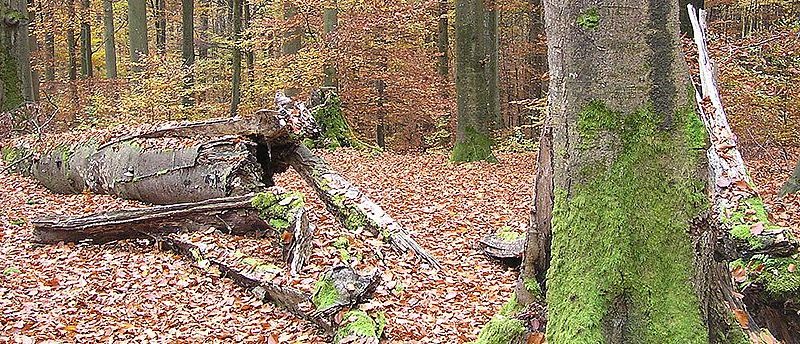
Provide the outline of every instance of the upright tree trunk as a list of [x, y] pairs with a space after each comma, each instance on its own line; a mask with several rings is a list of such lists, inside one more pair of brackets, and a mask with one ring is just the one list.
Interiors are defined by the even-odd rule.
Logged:
[[437, 68], [440, 75], [446, 78], [449, 73], [449, 28], [448, 19], [449, 5], [448, 0], [438, 0], [439, 7], [438, 12], [439, 16], [437, 34], [437, 45], [438, 51]]
[[71, 82], [77, 79], [77, 44], [74, 29], [75, 25], [74, 21], [76, 16], [75, 9], [74, 0], [67, 0], [67, 13], [68, 17], [66, 23], [67, 27], [66, 32], [67, 49], [68, 59], [68, 78]]
[[156, 26], [156, 47], [159, 54], [164, 55], [166, 52], [166, 28], [167, 24], [166, 15], [166, 7], [165, 0], [155, 0]]
[[324, 75], [323, 86], [329, 88], [338, 89], [338, 80], [335, 60], [331, 56], [331, 51], [335, 50], [333, 35], [338, 26], [338, 5], [336, 0], [330, 0], [326, 2], [323, 17], [323, 28], [325, 35], [326, 43], [329, 53], [327, 54]]
[[93, 75], [92, 58], [91, 29], [90, 0], [81, 0], [81, 23], [80, 27], [81, 45], [80, 49], [81, 55], [81, 75], [85, 78], [91, 78]]
[[458, 110], [458, 121], [455, 146], [452, 155], [452, 161], [496, 160], [490, 148], [493, 144], [490, 131], [495, 129], [500, 121], [499, 107], [497, 49], [497, 14], [493, 1], [473, 0], [456, 0], [456, 86]]
[[5, 111], [18, 107], [24, 100], [33, 100], [33, 95], [28, 28], [30, 17], [27, 10], [27, 2], [23, 0], [0, 0], [0, 111]]
[[199, 38], [198, 51], [198, 55], [202, 60], [208, 57], [209, 40], [208, 36], [209, 24], [208, 10], [209, 9], [205, 8], [200, 16]]
[[45, 81], [55, 81], [55, 41], [54, 34], [48, 30], [45, 34], [45, 45], [46, 57], [47, 61], [45, 61]]
[[117, 62], [114, 32], [114, 17], [112, 0], [102, 0], [103, 6], [104, 39], [104, 46], [106, 69], [106, 78], [113, 79], [117, 77]]
[[233, 36], [234, 40], [233, 57], [232, 93], [230, 112], [230, 116], [236, 116], [238, 113], [238, 108], [240, 100], [241, 86], [241, 64], [242, 60], [241, 43], [242, 6], [242, 0], [233, 0]]
[[[42, 29], [36, 25], [41, 25], [41, 21], [36, 21], [37, 15], [37, 4], [32, 0], [28, 0], [28, 8], [30, 9], [29, 16], [30, 19], [29, 24], [29, 47], [30, 55], [36, 56], [40, 47], [39, 40], [37, 36], [37, 33], [42, 31]], [[36, 67], [31, 67], [31, 100], [36, 101], [40, 100], [40, 74], [39, 72], [41, 64], [40, 60], [36, 58]], [[33, 65], [33, 60], [29, 60], [29, 64]]]
[[[677, 3], [665, 0], [629, 2], [605, 0], [590, 3], [576, 0], [544, 0], [550, 73], [549, 113], [542, 137], [535, 192], [536, 211], [531, 222], [532, 231], [552, 232], [551, 255], [546, 286], [548, 342], [559, 343], [706, 343], [711, 339], [707, 323], [712, 321], [704, 287], [724, 284], [725, 279], [693, 284], [695, 273], [693, 244], [687, 233], [704, 224], [695, 221], [707, 209], [702, 149], [706, 144], [705, 130], [687, 96], [686, 70], [681, 57]], [[712, 329], [715, 342], [721, 330], [727, 336], [727, 329]], [[534, 262], [526, 256], [524, 271]], [[533, 285], [532, 273], [523, 285]], [[542, 238], [534, 232], [529, 241]], [[699, 267], [710, 262], [696, 262]], [[528, 248], [538, 245], [528, 242]]]
[[[289, 56], [297, 54], [301, 47], [302, 38], [301, 35], [301, 28], [294, 23], [298, 10], [296, 4], [294, 4], [292, 0], [283, 0], [283, 10], [285, 22], [289, 23], [290, 27], [287, 29], [282, 46], [282, 54], [285, 56]], [[284, 91], [285, 95], [291, 97], [295, 97], [299, 91], [296, 87], [292, 86], [293, 87], [287, 87]]]
[[[243, 39], [248, 41], [252, 38], [250, 36], [251, 17], [251, 5], [249, 0], [243, 0], [243, 22], [244, 32]], [[251, 83], [253, 82], [254, 74], [254, 70], [255, 56], [251, 44], [247, 44], [244, 52], [247, 68], [248, 77]]]
[[145, 0], [128, 0], [128, 21], [131, 67], [134, 72], [141, 72], [143, 60], [149, 54], [147, 36], [147, 16]]
[[194, 0], [181, 0], [182, 6], [182, 53], [183, 65], [185, 70], [184, 81], [184, 95], [182, 101], [184, 107], [190, 107], [194, 105], [194, 98], [191, 90], [194, 82], [193, 67], [195, 57], [194, 54], [194, 25], [193, 21], [194, 15]]

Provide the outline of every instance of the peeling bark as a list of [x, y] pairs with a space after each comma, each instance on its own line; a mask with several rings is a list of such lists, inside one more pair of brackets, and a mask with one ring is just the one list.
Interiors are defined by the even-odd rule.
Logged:
[[427, 263], [436, 268], [441, 267], [436, 259], [418, 244], [402, 226], [382, 209], [342, 176], [330, 168], [326, 162], [313, 154], [310, 150], [300, 144], [287, 152], [287, 161], [315, 190], [330, 212], [349, 230], [354, 230], [362, 227], [377, 237], [381, 237], [401, 253], [411, 252]]

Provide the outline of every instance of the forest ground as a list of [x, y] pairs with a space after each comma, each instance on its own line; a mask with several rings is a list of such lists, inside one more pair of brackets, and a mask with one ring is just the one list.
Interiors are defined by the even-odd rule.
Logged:
[[[270, 304], [261, 304], [226, 279], [209, 275], [191, 261], [131, 240], [98, 246], [74, 245], [42, 246], [31, 243], [30, 219], [49, 214], [80, 214], [139, 205], [103, 195], [55, 195], [26, 177], [4, 175], [0, 182], [0, 277], [0, 342], [29, 339], [118, 340], [173, 342], [222, 341], [305, 343], [325, 340], [313, 326]], [[385, 309], [389, 322], [387, 335], [389, 342], [415, 342], [444, 343], [463, 342], [474, 339], [481, 325], [511, 296], [516, 273], [484, 255], [474, 247], [477, 239], [506, 225], [519, 229], [527, 223], [535, 158], [532, 153], [500, 154], [498, 164], [474, 163], [455, 165], [448, 162], [445, 153], [411, 154], [385, 153], [375, 156], [341, 148], [333, 153], [321, 152], [331, 165], [358, 186], [415, 234], [416, 239], [439, 259], [444, 266], [438, 273], [424, 267], [415, 269], [415, 259], [388, 251], [384, 260], [374, 265], [384, 268], [382, 284], [367, 307]], [[800, 150], [756, 149], [745, 155], [753, 178], [774, 211], [775, 220], [797, 230], [800, 223], [800, 198], [792, 196], [776, 202], [774, 195], [800, 156]], [[278, 185], [305, 192], [320, 227], [310, 265], [295, 283], [301, 289], [311, 288], [314, 274], [341, 257], [330, 245], [343, 233], [312, 192], [291, 169], [278, 177]], [[268, 238], [217, 238], [244, 252], [268, 259], [275, 254]], [[351, 236], [351, 255], [366, 254], [381, 244], [362, 235]]]

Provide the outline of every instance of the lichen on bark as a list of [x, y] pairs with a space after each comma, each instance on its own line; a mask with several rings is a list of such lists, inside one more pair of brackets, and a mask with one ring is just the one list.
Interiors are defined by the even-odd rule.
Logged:
[[[682, 110], [670, 115], [669, 121], [648, 106], [628, 114], [608, 109], [602, 101], [590, 101], [579, 115], [580, 149], [597, 148], [597, 137], [610, 137], [617, 147], [605, 147], [613, 154], [600, 154], [587, 164], [581, 165], [581, 180], [574, 182], [568, 190], [557, 185], [554, 199], [552, 255], [551, 267], [548, 273], [548, 340], [557, 343], [593, 343], [627, 341], [683, 343], [707, 343], [708, 335], [700, 316], [698, 300], [690, 283], [693, 269], [691, 244], [687, 232], [690, 220], [708, 207], [703, 183], [694, 172], [701, 152], [693, 147], [701, 138], [693, 129], [694, 112]], [[664, 128], [666, 121], [673, 125]]]

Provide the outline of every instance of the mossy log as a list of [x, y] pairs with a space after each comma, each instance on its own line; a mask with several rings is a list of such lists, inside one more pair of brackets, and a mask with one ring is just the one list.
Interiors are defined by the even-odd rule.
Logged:
[[[59, 193], [79, 193], [85, 190], [156, 204], [174, 204], [247, 194], [271, 185], [271, 147], [285, 145], [315, 131], [314, 119], [297, 112], [276, 112], [263, 110], [248, 118], [229, 118], [137, 129], [137, 133], [126, 135], [103, 142], [89, 139], [47, 147], [38, 150], [20, 147], [4, 147], [3, 156], [7, 163], [16, 162], [15, 171], [34, 177], [50, 190]], [[18, 157], [26, 157], [25, 161], [14, 161]]]
[[151, 238], [179, 232], [200, 231], [215, 228], [226, 233], [239, 235], [259, 231], [270, 231], [281, 237], [284, 258], [291, 275], [295, 275], [301, 270], [310, 250], [310, 240], [313, 233], [302, 203], [302, 196], [294, 193], [285, 193], [275, 188], [268, 191], [254, 195], [237, 196], [190, 203], [122, 210], [79, 217], [37, 219], [32, 221], [34, 241], [47, 244], [62, 242], [78, 242], [99, 244], [118, 240], [136, 238]]
[[313, 187], [330, 212], [349, 230], [365, 229], [377, 237], [381, 237], [401, 253], [411, 252], [427, 263], [436, 268], [441, 267], [436, 259], [416, 242], [406, 230], [380, 207], [336, 171], [332, 170], [324, 160], [315, 155], [306, 147], [301, 144], [287, 151], [286, 161]]
[[[334, 338], [334, 343], [350, 343], [354, 342], [365, 343], [377, 343], [382, 334], [385, 321], [382, 313], [378, 313], [374, 318], [365, 311], [352, 308], [370, 296], [377, 286], [380, 280], [380, 272], [376, 270], [369, 274], [361, 275], [348, 266], [339, 265], [330, 269], [322, 275], [315, 287], [311, 300], [315, 308], [314, 315], [325, 318], [338, 325]], [[347, 309], [352, 309], [341, 316], [341, 320], [337, 321], [337, 313]]]
[[795, 270], [800, 263], [797, 241], [789, 229], [774, 225], [770, 219], [762, 199], [754, 189], [725, 113], [714, 76], [714, 66], [706, 45], [705, 10], [696, 11], [690, 3], [688, 8], [698, 54], [699, 76], [700, 84], [695, 86], [695, 95], [700, 116], [705, 126], [711, 146], [707, 151], [709, 183], [712, 189], [712, 210], [717, 224], [723, 233], [717, 241], [733, 243], [720, 245], [705, 239], [705, 246], [716, 246], [715, 252], [705, 254], [711, 258], [722, 256], [726, 260], [731, 260], [730, 266], [723, 266], [725, 276], [720, 276], [719, 280], [730, 280], [727, 276], [730, 267], [739, 292], [744, 295], [744, 305], [734, 300], [726, 300], [730, 304], [737, 319], [753, 341], [760, 342], [765, 334], [760, 332], [751, 315], [756, 315], [756, 319], [778, 339], [785, 343], [799, 343], [800, 339], [796, 335], [800, 330], [800, 271]]

